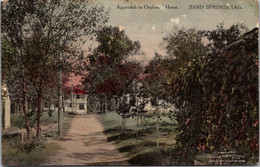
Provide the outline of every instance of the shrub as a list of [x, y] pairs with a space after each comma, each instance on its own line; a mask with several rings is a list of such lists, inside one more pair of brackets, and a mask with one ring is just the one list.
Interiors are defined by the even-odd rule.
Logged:
[[19, 149], [17, 150], [24, 152], [29, 153], [34, 150], [37, 149], [44, 148], [45, 146], [43, 142], [43, 141], [35, 139], [31, 140], [31, 141], [19, 144], [17, 148]]
[[195, 59], [182, 68], [178, 72], [173, 86], [174, 90], [173, 94], [176, 106], [180, 109], [177, 113], [177, 120], [179, 124], [178, 130], [179, 132], [176, 138], [177, 143], [176, 154], [176, 158], [183, 162], [182, 157], [188, 157], [185, 161], [192, 164], [196, 154], [200, 151], [213, 152], [223, 150], [235, 150], [237, 154], [242, 154], [248, 164], [256, 164], [258, 160], [258, 101], [258, 50], [257, 33], [251, 38], [239, 41], [216, 55], [202, 56]]

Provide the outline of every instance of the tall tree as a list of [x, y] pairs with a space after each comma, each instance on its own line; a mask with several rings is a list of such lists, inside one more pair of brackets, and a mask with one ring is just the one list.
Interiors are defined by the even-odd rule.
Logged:
[[88, 56], [89, 62], [88, 66], [89, 72], [86, 77], [84, 83], [88, 88], [89, 92], [93, 94], [104, 94], [105, 98], [105, 104], [106, 106], [107, 96], [110, 95], [119, 95], [127, 86], [130, 82], [136, 75], [137, 69], [141, 67], [138, 63], [127, 61], [131, 56], [136, 54], [140, 54], [140, 45], [138, 41], [133, 41], [128, 38], [123, 29], [121, 32], [118, 27], [103, 27], [97, 34], [97, 41], [99, 44], [92, 54]]
[[204, 36], [209, 40], [209, 44], [207, 46], [210, 48], [211, 52], [215, 53], [221, 49], [222, 49], [227, 45], [241, 38], [243, 34], [247, 32], [248, 30], [248, 28], [243, 24], [239, 24], [241, 23], [234, 24], [227, 28], [224, 27], [224, 23], [220, 23], [215, 30], [207, 31], [206, 30]]
[[[256, 86], [258, 73], [257, 72], [257, 29], [255, 29], [243, 35], [235, 28], [237, 26], [232, 26], [223, 32], [222, 29], [218, 32], [219, 28], [207, 34], [222, 34], [226, 35], [225, 39], [231, 39], [223, 43], [222, 39], [208, 37], [210, 41], [215, 43], [214, 50], [205, 54], [200, 54], [194, 53], [196, 57], [176, 70], [172, 84], [172, 96], [174, 100], [174, 104], [178, 107], [179, 111], [175, 112], [178, 123], [178, 134], [176, 138], [177, 143], [174, 155], [176, 163], [183, 163], [185, 157], [185, 164], [193, 164], [195, 156], [200, 152], [212, 152], [224, 149], [229, 150], [234, 150], [244, 155], [247, 162], [254, 164], [257, 160], [258, 133], [256, 125], [258, 124], [257, 111], [258, 106], [256, 93], [252, 93], [257, 91]], [[186, 140], [191, 138], [194, 140]]]
[[[108, 18], [108, 11], [105, 11], [104, 7], [96, 5], [89, 1], [81, 0], [77, 1], [59, 0], [60, 1], [53, 0], [33, 1], [19, 2], [10, 0], [2, 4], [2, 34], [4, 39], [11, 42], [14, 47], [17, 51], [23, 80], [28, 77], [31, 81], [36, 86], [38, 106], [37, 113], [37, 136], [40, 136], [40, 119], [42, 110], [41, 106], [43, 95], [43, 85], [45, 85], [50, 78], [48, 71], [54, 70], [57, 71], [57, 68], [63, 68], [64, 62], [71, 63], [68, 61], [70, 56], [77, 56], [80, 54], [79, 49], [75, 43], [80, 44], [86, 41], [87, 37], [92, 34], [106, 22]], [[23, 94], [26, 95], [26, 85], [24, 81], [23, 84], [24, 90]], [[63, 58], [58, 60], [59, 54], [63, 54]], [[23, 102], [25, 104], [26, 99], [24, 95]], [[24, 106], [24, 112], [27, 112]], [[28, 70], [24, 70], [28, 67]]]
[[[26, 59], [24, 56], [23, 48], [25, 41], [25, 36], [23, 32], [23, 27], [26, 25], [25, 20], [25, 16], [28, 14], [33, 14], [34, 8], [34, 0], [24, 1], [19, 1], [11, 0], [7, 2], [1, 2], [2, 20], [1, 30], [2, 34], [2, 41], [5, 41], [9, 45], [4, 45], [4, 47], [11, 46], [13, 50], [12, 54], [4, 55], [6, 54], [4, 51], [2, 57], [5, 57], [3, 63], [3, 68], [7, 67], [6, 71], [9, 71], [9, 73], [4, 73], [5, 76], [2, 77], [7, 84], [11, 94], [14, 93], [14, 96], [20, 97], [24, 116], [25, 123], [25, 127], [27, 131], [27, 139], [30, 139], [30, 134], [31, 132], [29, 122], [29, 116], [32, 115], [28, 113], [28, 108], [26, 107], [27, 101], [27, 93], [28, 87], [27, 85], [28, 81], [26, 77]], [[11, 62], [12, 62], [11, 66], [5, 66]], [[16, 89], [18, 90], [12, 90], [12, 88]]]

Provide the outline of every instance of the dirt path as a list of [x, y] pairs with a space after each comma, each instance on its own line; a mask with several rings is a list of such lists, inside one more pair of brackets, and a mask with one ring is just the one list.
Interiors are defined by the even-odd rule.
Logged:
[[72, 121], [71, 127], [66, 137], [65, 136], [63, 141], [56, 141], [61, 145], [62, 149], [47, 165], [129, 165], [126, 158], [123, 154], [118, 151], [114, 143], [110, 142], [107, 142], [105, 134], [103, 133], [104, 129], [102, 125], [98, 120], [98, 115], [88, 115], [84, 116], [76, 116]]

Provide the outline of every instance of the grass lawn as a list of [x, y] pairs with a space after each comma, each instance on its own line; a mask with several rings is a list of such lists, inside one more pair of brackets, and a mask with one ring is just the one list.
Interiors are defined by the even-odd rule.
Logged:
[[52, 113], [52, 116], [50, 116], [49, 117], [48, 112], [43, 112], [43, 116], [42, 114], [40, 121], [41, 119], [41, 125], [44, 125], [42, 126], [50, 124], [54, 124], [58, 122], [58, 112], [56, 111]]
[[40, 165], [47, 161], [51, 156], [55, 155], [56, 151], [61, 148], [57, 144], [50, 142], [43, 142], [45, 141], [37, 142], [33, 142], [29, 144], [25, 143], [21, 143], [21, 140], [19, 135], [15, 135], [17, 136], [11, 136], [3, 138], [2, 139], [2, 164], [5, 166], [23, 166]]
[[[70, 116], [65, 113], [63, 113], [62, 126], [63, 130], [62, 128], [62, 134], [65, 135], [66, 135], [69, 129], [70, 129], [71, 123], [73, 116]], [[45, 136], [49, 136], [49, 139], [57, 139], [58, 137], [58, 126], [56, 126], [45, 134], [47, 135]], [[53, 120], [57, 122], [55, 123], [57, 123], [58, 118], [57, 114], [58, 116], [58, 112], [54, 112], [56, 113], [53, 113], [53, 116], [54, 118], [57, 117], [57, 119], [55, 119]], [[46, 120], [45, 122], [47, 122]]]
[[[122, 129], [121, 123], [122, 119], [116, 112], [109, 112], [106, 116], [104, 113], [101, 117], [101, 121], [105, 128], [105, 132], [108, 136], [108, 141], [112, 141], [117, 144], [120, 152], [124, 152], [130, 158], [129, 162], [133, 165], [171, 165], [171, 158], [170, 154], [171, 150], [175, 143], [175, 129], [176, 127], [173, 121], [172, 121], [166, 116], [161, 117], [159, 129], [159, 134], [157, 139], [156, 130], [156, 118], [147, 118], [141, 121], [139, 126], [137, 129], [137, 118], [128, 118], [126, 121], [126, 128]], [[157, 147], [157, 140], [158, 141], [160, 147]], [[137, 130], [138, 128], [138, 138], [137, 135]]]
[[[41, 165], [45, 163], [50, 158], [60, 149], [60, 146], [52, 142], [53, 139], [57, 139], [58, 135], [58, 130], [57, 126], [55, 126], [46, 132], [46, 134], [41, 134], [44, 136], [50, 136], [46, 139], [45, 137], [40, 141], [36, 141], [29, 143], [21, 143], [21, 138], [20, 134], [15, 133], [10, 135], [2, 135], [2, 164], [5, 166], [22, 166]], [[42, 125], [44, 126], [57, 123], [58, 117], [58, 112], [54, 112], [50, 118], [48, 112], [44, 112], [41, 118]], [[19, 129], [23, 128], [23, 119], [21, 114], [11, 114], [11, 129]], [[65, 135], [69, 130], [72, 119], [72, 117], [66, 115], [68, 114], [64, 114], [63, 121], [63, 134]]]
[[[56, 111], [57, 112], [53, 112], [51, 118], [48, 114], [48, 112], [43, 112], [43, 113], [40, 120], [41, 120], [41, 125], [45, 126], [46, 125], [53, 124], [57, 123], [58, 117], [58, 112]], [[15, 114], [11, 114], [11, 127], [22, 128], [23, 128], [24, 124], [24, 122], [23, 115], [21, 113], [17, 113]], [[35, 125], [36, 127], [36, 123], [35, 121]]]

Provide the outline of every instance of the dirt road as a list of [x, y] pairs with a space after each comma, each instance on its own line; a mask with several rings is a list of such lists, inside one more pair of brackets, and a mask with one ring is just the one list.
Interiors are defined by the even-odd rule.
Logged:
[[123, 154], [118, 151], [114, 143], [107, 141], [104, 132], [103, 134], [104, 129], [102, 125], [98, 120], [98, 115], [88, 115], [84, 116], [76, 116], [72, 121], [71, 127], [67, 135], [65, 136], [63, 141], [56, 141], [62, 148], [54, 158], [49, 162], [44, 165], [129, 165], [126, 158]]

